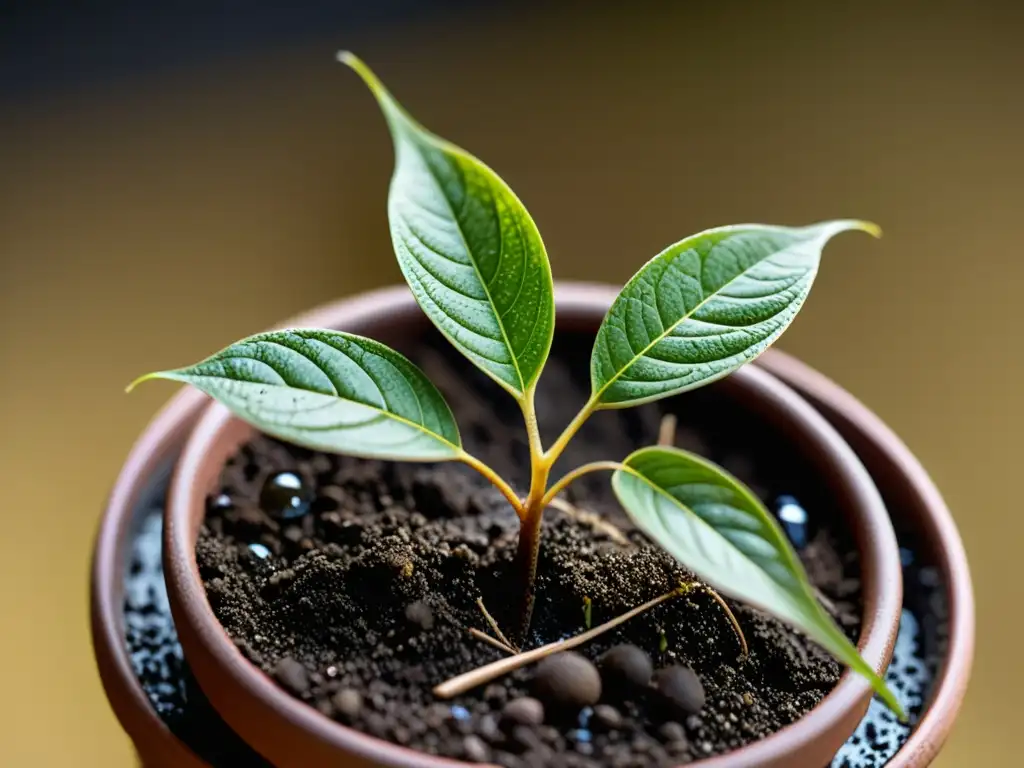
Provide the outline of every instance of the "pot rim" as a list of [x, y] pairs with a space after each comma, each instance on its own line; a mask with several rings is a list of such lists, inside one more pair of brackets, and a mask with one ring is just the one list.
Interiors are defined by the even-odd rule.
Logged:
[[908, 768], [930, 764], [939, 752], [950, 732], [960, 710], [972, 671], [975, 643], [975, 606], [972, 579], [964, 545], [951, 512], [927, 470], [894, 431], [876, 414], [850, 393], [821, 373], [791, 355], [770, 349], [759, 362], [767, 370], [795, 388], [834, 423], [869, 467], [872, 474], [899, 474], [901, 481], [901, 511], [913, 517], [912, 527], [921, 537], [942, 574], [949, 614], [949, 635], [941, 666], [922, 710], [922, 717], [885, 768]]
[[[226, 408], [214, 402], [203, 412], [179, 459], [172, 478], [165, 515], [164, 565], [172, 611], [186, 657], [204, 691], [227, 723], [269, 759], [285, 765], [300, 747], [308, 765], [328, 764], [344, 753], [376, 764], [400, 767], [456, 768], [466, 762], [432, 756], [347, 728], [287, 693], [244, 657], [215, 617], [205, 595], [194, 555], [196, 527], [190, 524], [195, 506], [202, 503], [206, 490], [197, 491], [195, 478], [213, 441], [235, 420]], [[862, 572], [865, 612], [858, 646], [867, 663], [881, 673], [890, 660], [902, 604], [902, 577], [895, 534], [880, 496], [862, 462], [818, 411], [768, 372], [747, 365], [723, 381], [744, 382], [752, 392], [759, 390], [776, 405], [785, 404], [792, 422], [802, 423], [803, 429], [819, 438], [818, 448], [826, 448], [838, 476], [844, 476], [850, 491], [858, 496], [867, 530], [857, 532], [862, 562], [875, 561], [877, 569]], [[836, 687], [804, 717], [757, 742], [719, 756], [699, 761], [704, 768], [786, 764], [790, 757], [811, 746], [820, 734], [849, 725], [843, 741], [859, 722], [870, 698], [870, 687], [863, 678], [845, 669]], [[395, 322], [422, 315], [406, 285], [377, 290], [329, 304], [299, 318], [298, 326], [354, 328], [376, 321]], [[595, 307], [607, 308], [619, 289], [611, 286], [580, 283], [556, 283], [558, 328], [595, 323]], [[273, 735], [252, 726], [266, 716], [281, 724]]]

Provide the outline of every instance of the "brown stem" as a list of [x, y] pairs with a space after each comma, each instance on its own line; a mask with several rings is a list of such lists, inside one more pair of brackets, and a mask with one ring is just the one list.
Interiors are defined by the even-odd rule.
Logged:
[[531, 464], [531, 480], [529, 493], [522, 507], [519, 541], [516, 559], [516, 565], [522, 590], [519, 630], [515, 639], [517, 645], [523, 647], [528, 637], [535, 601], [536, 575], [540, 544], [542, 520], [545, 506], [543, 500], [547, 487], [551, 465], [544, 454], [534, 404], [534, 391], [532, 387], [525, 394], [521, 404], [529, 441]]
[[516, 568], [522, 588], [522, 595], [520, 609], [520, 622], [516, 642], [521, 647], [527, 642], [535, 602], [536, 584], [536, 575], [541, 537], [541, 527], [544, 508], [533, 509], [528, 505], [526, 518], [521, 522], [516, 560]]

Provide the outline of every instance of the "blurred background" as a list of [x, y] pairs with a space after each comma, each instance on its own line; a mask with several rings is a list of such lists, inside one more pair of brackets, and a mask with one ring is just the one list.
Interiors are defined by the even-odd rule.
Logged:
[[36, 2], [4, 4], [0, 24], [0, 469], [2, 479], [0, 764], [7, 766], [131, 766], [131, 748], [108, 708], [94, 668], [87, 621], [87, 562], [102, 503], [132, 441], [173, 388], [154, 384], [126, 397], [122, 387], [140, 372], [187, 363], [314, 304], [401, 279], [389, 243], [384, 205], [393, 152], [382, 119], [367, 90], [333, 58], [339, 46], [356, 50], [422, 122], [486, 160], [525, 200], [546, 239], [557, 278], [621, 281], [672, 240], [711, 226], [746, 221], [798, 224], [834, 217], [864, 217], [882, 224], [884, 240], [849, 235], [829, 246], [821, 275], [803, 314], [780, 343], [851, 390], [893, 426], [932, 472], [957, 517], [973, 566], [980, 621], [975, 672], [963, 715], [938, 765], [1013, 766], [1024, 672], [1018, 605], [1024, 518], [1014, 503], [1024, 425], [1020, 351], [1024, 185], [1024, 6], [1011, 2], [690, 2], [686, 3], [366, 2]]

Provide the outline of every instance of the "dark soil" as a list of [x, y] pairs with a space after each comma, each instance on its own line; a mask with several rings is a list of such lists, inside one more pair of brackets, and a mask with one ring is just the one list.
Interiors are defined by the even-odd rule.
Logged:
[[[671, 600], [577, 650], [591, 660], [618, 643], [633, 643], [648, 653], [657, 669], [682, 663], [694, 669], [703, 685], [707, 702], [697, 715], [673, 713], [650, 691], [605, 691], [601, 708], [576, 712], [547, 707], [541, 726], [511, 722], [500, 714], [508, 702], [534, 692], [531, 667], [447, 702], [431, 694], [434, 684], [500, 657], [501, 652], [469, 636], [468, 628], [488, 629], [475, 601], [481, 597], [503, 627], [513, 627], [518, 593], [511, 564], [518, 521], [499, 494], [464, 466], [392, 464], [317, 454], [260, 437], [242, 449], [223, 471], [221, 491], [211, 497], [196, 553], [209, 598], [219, 619], [244, 653], [288, 691], [336, 719], [370, 734], [434, 754], [511, 766], [670, 766], [727, 751], [756, 740], [799, 718], [835, 686], [841, 668], [812, 642], [760, 613], [730, 601], [750, 644], [750, 659], [740, 662], [738, 641], [720, 608], [700, 591]], [[547, 512], [539, 569], [538, 596], [530, 647], [583, 631], [585, 598], [589, 598], [595, 626], [693, 577], [630, 527], [614, 500], [606, 477], [591, 476], [574, 486], [571, 497], [577, 508], [597, 514], [623, 532], [552, 509]], [[811, 515], [801, 553], [812, 579], [851, 638], [857, 637], [860, 612], [856, 557], [844, 531], [833, 521], [827, 492], [782, 438], [717, 395], [713, 386], [666, 403], [680, 410], [679, 443], [722, 463], [742, 478], [772, 507], [789, 494]], [[440, 345], [430, 343], [413, 354], [450, 400], [469, 448], [521, 489], [527, 475], [528, 453], [516, 406], [488, 380]], [[662, 411], [656, 406], [598, 414], [578, 435], [563, 458], [562, 469], [595, 459], [620, 458], [638, 445], [654, 442]], [[537, 392], [542, 432], [549, 442], [585, 399], [587, 339], [561, 336]]]

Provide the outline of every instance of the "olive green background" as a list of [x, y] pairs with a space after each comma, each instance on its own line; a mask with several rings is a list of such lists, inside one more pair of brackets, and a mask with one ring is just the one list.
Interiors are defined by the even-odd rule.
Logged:
[[484, 158], [525, 200], [546, 239], [556, 277], [622, 281], [665, 244], [712, 225], [750, 221], [799, 224], [832, 217], [870, 217], [886, 229], [882, 241], [848, 234], [831, 244], [807, 308], [780, 343], [845, 385], [895, 427], [934, 475], [955, 513], [973, 565], [979, 614], [975, 675], [963, 713], [939, 765], [1013, 766], [1024, 672], [1020, 643], [1020, 555], [1024, 518], [1018, 504], [1024, 410], [1021, 399], [1020, 291], [1024, 288], [1024, 44], [1024, 15], [1013, 3], [669, 4], [484, 13], [351, 38], [336, 29], [309, 43], [79, 90], [51, 92], [1, 107], [0, 122], [0, 471], [2, 475], [0, 764], [7, 766], [130, 766], [132, 750], [106, 704], [93, 664], [87, 622], [87, 561], [101, 506], [131, 441], [174, 387], [157, 382], [125, 396], [122, 387], [140, 372], [187, 363], [314, 304], [401, 279], [389, 247], [384, 208], [392, 148], [376, 106], [354, 75], [332, 61], [336, 46], [353, 46], [425, 124]]

